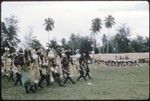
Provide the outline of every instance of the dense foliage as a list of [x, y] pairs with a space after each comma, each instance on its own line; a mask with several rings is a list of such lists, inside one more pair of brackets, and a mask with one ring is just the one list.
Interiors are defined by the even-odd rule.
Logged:
[[[49, 40], [47, 44], [47, 46], [48, 48], [56, 50], [58, 52], [62, 50], [62, 48], [65, 49], [70, 49], [72, 52], [72, 54], [76, 54], [78, 52], [82, 53], [86, 51], [97, 53], [118, 53], [137, 52], [149, 52], [149, 37], [136, 36], [138, 37], [132, 39], [130, 38], [131, 34], [131, 29], [126, 25], [125, 24], [118, 27], [117, 32], [114, 36], [109, 39], [107, 35], [102, 32], [100, 33], [100, 31], [102, 28], [102, 21], [100, 18], [96, 18], [92, 20], [91, 27], [91, 31], [94, 37], [95, 38], [91, 38], [91, 36], [84, 36], [84, 37], [73, 33], [70, 35], [69, 40], [64, 39], [66, 38], [61, 39], [61, 44], [58, 43], [57, 40]], [[20, 42], [20, 40], [17, 35], [18, 29], [19, 31], [18, 22], [19, 22], [17, 18], [14, 16], [12, 16], [8, 18], [5, 18], [5, 21], [2, 21], [1, 24], [1, 48], [2, 54], [7, 50], [9, 50], [10, 53], [15, 52], [19, 42]], [[25, 37], [25, 42], [21, 41], [22, 44], [23, 42], [25, 47], [30, 47], [34, 49], [39, 48], [44, 48], [38, 39], [34, 38], [36, 37], [31, 35], [34, 33], [31, 31]], [[113, 16], [112, 15], [108, 15], [108, 17], [105, 17], [104, 23], [106, 28], [110, 29], [111, 28], [116, 24], [114, 20], [115, 20]], [[43, 20], [45, 21], [44, 26], [45, 24], [45, 30], [49, 32], [50, 31], [54, 28], [54, 20], [50, 18]], [[95, 35], [101, 33], [102, 35], [102, 44], [101, 46], [97, 44], [96, 43]], [[111, 34], [109, 30], [108, 34]]]
[[18, 29], [18, 22], [19, 22], [17, 18], [14, 16], [9, 17], [11, 18], [5, 18], [5, 21], [3, 22], [1, 22], [1, 49], [2, 53], [1, 51], [2, 54], [7, 50], [11, 53], [15, 52], [17, 47], [17, 45], [20, 41], [17, 35]]

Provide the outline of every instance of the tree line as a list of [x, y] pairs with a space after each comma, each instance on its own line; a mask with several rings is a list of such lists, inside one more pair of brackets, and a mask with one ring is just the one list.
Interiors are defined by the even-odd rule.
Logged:
[[[69, 39], [67, 42], [65, 38], [61, 39], [61, 44], [58, 44], [58, 40], [49, 40], [50, 31], [52, 31], [54, 27], [54, 20], [51, 18], [44, 19], [45, 30], [48, 32], [48, 40], [47, 47], [56, 50], [57, 52], [61, 51], [62, 48], [72, 50], [72, 54], [76, 54], [78, 52], [82, 53], [86, 51], [94, 52], [95, 54], [98, 53], [119, 53], [138, 52], [149, 52], [149, 37], [147, 37], [137, 36], [136, 38], [132, 39], [130, 38], [131, 34], [131, 29], [126, 25], [125, 24], [118, 27], [117, 32], [114, 36], [109, 39], [107, 35], [102, 33], [101, 31], [103, 23], [103, 20], [105, 26], [108, 30], [108, 35], [112, 34], [111, 33], [111, 28], [116, 24], [115, 19], [112, 15], [108, 15], [104, 20], [97, 18], [91, 20], [91, 36], [80, 36], [78, 33], [77, 35], [74, 33], [71, 34]], [[6, 50], [9, 50], [10, 53], [15, 52], [18, 46], [18, 42], [19, 44], [21, 42], [24, 46], [33, 48], [34, 49], [39, 48], [43, 48], [44, 49], [43, 45], [40, 42], [34, 35], [33, 37], [33, 32], [30, 30], [28, 34], [24, 37], [25, 41], [21, 41], [18, 37], [19, 28], [18, 26], [19, 20], [13, 14], [13, 16], [6, 18], [5, 17], [5, 21], [2, 21], [1, 24], [1, 51], [2, 55]], [[97, 34], [102, 34], [102, 37], [101, 42], [102, 40], [102, 44], [100, 47], [98, 44], [96, 38], [95, 38]]]

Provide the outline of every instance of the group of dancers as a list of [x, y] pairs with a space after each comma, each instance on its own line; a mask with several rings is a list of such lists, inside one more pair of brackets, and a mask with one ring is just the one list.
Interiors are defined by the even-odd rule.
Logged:
[[77, 76], [77, 81], [79, 81], [82, 77], [86, 82], [87, 80], [87, 76], [90, 80], [91, 79], [90, 72], [88, 64], [92, 62], [92, 60], [89, 55], [88, 51], [86, 51], [83, 53], [81, 53], [80, 57], [75, 60], [74, 62], [71, 56], [71, 51], [69, 50], [65, 50], [61, 52], [57, 53], [53, 51], [48, 50], [50, 49], [45, 50], [38, 48], [34, 50], [29, 48], [23, 50], [22, 47], [18, 52], [9, 54], [11, 53], [7, 52], [7, 50], [1, 58], [1, 68], [2, 76], [3, 78], [7, 77], [10, 82], [10, 80], [14, 81], [14, 85], [17, 85], [19, 82], [24, 88], [26, 93], [28, 94], [32, 92], [35, 93], [39, 88], [43, 88], [43, 86], [42, 84], [45, 79], [46, 81], [47, 86], [53, 85], [54, 83], [52, 82], [57, 82], [59, 86], [64, 87], [66, 87], [66, 84], [68, 80], [71, 81], [72, 84], [75, 84], [75, 80], [72, 77], [72, 68], [73, 68], [80, 74], [78, 78]]

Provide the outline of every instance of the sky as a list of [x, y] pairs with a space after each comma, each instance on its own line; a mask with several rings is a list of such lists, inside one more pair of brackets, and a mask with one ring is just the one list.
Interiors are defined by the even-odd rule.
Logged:
[[[97, 41], [101, 46], [101, 43], [102, 35], [105, 34], [110, 38], [116, 34], [118, 29], [120, 25], [126, 24], [131, 30], [131, 36], [129, 37], [133, 38], [139, 35], [146, 37], [145, 36], [149, 37], [149, 6], [147, 1], [57, 1], [43, 2], [37, 1], [23, 2], [19, 2], [15, 1], [17, 2], [2, 2], [1, 5], [1, 21], [4, 21], [4, 18], [10, 17], [12, 15], [16, 15], [19, 20], [18, 27], [19, 25], [19, 30], [18, 35], [21, 40], [24, 40], [24, 36], [28, 34], [30, 29], [32, 28], [33, 34], [41, 42], [43, 46], [46, 46], [46, 44], [48, 40], [48, 33], [45, 29], [44, 23], [44, 19], [49, 17], [53, 19], [55, 22], [54, 24], [55, 28], [51, 31], [49, 33], [49, 38], [50, 40], [54, 39], [58, 41], [59, 41], [63, 38], [69, 39], [70, 35], [73, 33], [77, 35], [78, 34], [81, 36], [87, 36], [91, 35], [91, 20], [98, 17], [98, 18], [102, 19], [103, 26], [99, 33], [96, 36]], [[115, 19], [116, 24], [114, 26], [111, 30], [111, 34], [109, 34], [107, 29], [105, 28], [104, 23], [104, 18], [108, 16], [108, 15], [112, 15]]]

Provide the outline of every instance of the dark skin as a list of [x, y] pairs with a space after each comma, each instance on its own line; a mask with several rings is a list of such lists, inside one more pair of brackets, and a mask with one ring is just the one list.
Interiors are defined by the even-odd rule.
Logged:
[[89, 72], [88, 61], [88, 60], [92, 61], [92, 59], [90, 57], [88, 52], [86, 52], [86, 56], [85, 54], [84, 58], [86, 62], [85, 66], [86, 65], [85, 71], [86, 70], [85, 78], [88, 76], [90, 80], [91, 78], [89, 74], [90, 70]]
[[79, 65], [80, 71], [79, 69], [80, 75], [77, 79], [77, 81], [79, 81], [81, 77], [82, 78], [86, 81], [87, 81], [84, 75], [84, 69], [83, 71], [84, 67], [84, 59], [82, 54], [80, 58], [79, 57], [79, 61], [80, 67]]
[[[48, 87], [50, 83], [49, 84], [49, 79], [50, 75], [46, 75], [42, 73], [42, 70], [39, 70], [40, 74], [40, 78], [41, 77], [39, 81], [38, 86], [41, 88], [43, 88], [41, 84], [42, 84], [43, 80], [46, 80], [47, 84]], [[39, 64], [40, 58], [42, 63], [43, 63], [43, 56], [40, 51], [39, 53], [38, 51], [39, 49], [36, 50], [38, 57], [38, 65], [43, 68], [47, 68], [47, 66], [43, 66]]]
[[[41, 77], [38, 84], [39, 87], [43, 88], [41, 84], [42, 84], [43, 80], [46, 80], [47, 84], [48, 87], [50, 85], [49, 81], [50, 77], [50, 75], [46, 74], [48, 75], [43, 74], [41, 69], [40, 72]], [[47, 68], [47, 66], [42, 66], [42, 68]]]
[[[15, 56], [14, 63], [14, 64], [17, 68], [21, 63], [23, 63], [23, 57], [22, 58], [18, 56]], [[22, 86], [21, 78], [21, 74], [17, 73], [15, 74], [16, 76], [16, 80], [14, 84], [14, 86], [15, 84], [16, 86], [19, 81]], [[21, 61], [22, 61], [22, 62], [21, 62]]]
[[[4, 74], [3, 77], [4, 78], [6, 76], [10, 82], [10, 80], [14, 81], [13, 75], [13, 71], [11, 70], [10, 69], [9, 74], [11, 76], [8, 76]], [[12, 60], [13, 60], [13, 56], [11, 55], [7, 56], [6, 57], [8, 58]], [[11, 60], [11, 68], [13, 63]], [[1, 66], [4, 66], [4, 63], [2, 63]]]
[[[25, 53], [24, 55], [22, 50], [20, 50], [18, 54], [19, 55], [15, 57], [14, 65], [16, 66], [16, 67], [20, 65], [21, 67], [25, 67], [30, 66], [31, 62], [30, 64], [31, 61], [29, 61], [29, 53], [26, 49], [24, 52]], [[34, 91], [33, 87], [35, 85], [31, 85], [30, 82], [26, 82], [24, 86], [25, 90], [27, 94], [31, 92], [30, 91], [34, 93], [35, 93], [35, 89]], [[16, 73], [16, 78], [17, 78], [15, 82], [15, 86], [19, 81], [22, 86], [21, 78], [21, 75], [18, 73]], [[24, 61], [25, 60], [27, 61]]]
[[91, 57], [90, 57], [88, 52], [86, 52], [85, 56], [84, 56], [86, 60], [87, 58], [87, 62], [88, 60], [92, 61]]
[[[31, 51], [29, 50], [25, 50], [24, 54], [25, 52], [24, 57], [26, 61], [24, 63], [25, 67], [30, 67], [30, 66], [32, 62], [31, 55]], [[33, 88], [37, 88], [35, 84], [33, 85], [32, 86], [30, 82], [25, 82], [29, 85], [24, 86], [25, 88], [26, 93], [29, 93], [30, 91], [34, 93], [35, 93], [35, 90], [37, 90]], [[30, 59], [30, 60], [29, 61], [29, 59]], [[29, 89], [28, 90], [28, 88], [29, 88]]]
[[[58, 73], [52, 72], [52, 76], [53, 76], [55, 81], [59, 84], [59, 86], [65, 87], [66, 86], [61, 83], [60, 74]], [[54, 62], [53, 60], [51, 65], [53, 65], [51, 66], [55, 68], [57, 66]]]
[[69, 75], [70, 75], [69, 70], [69, 63], [70, 61], [72, 65], [73, 63], [73, 62], [71, 58], [70, 57], [70, 53], [66, 53], [66, 56], [68, 57], [63, 58], [61, 62], [63, 64], [62, 69], [63, 67], [63, 71], [67, 76], [64, 81], [64, 85], [69, 79], [74, 85], [75, 83]]

